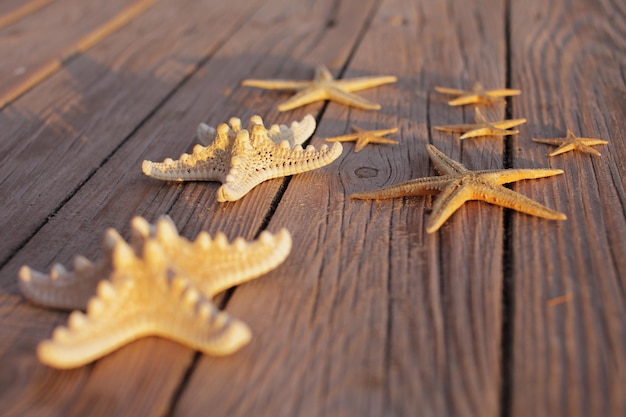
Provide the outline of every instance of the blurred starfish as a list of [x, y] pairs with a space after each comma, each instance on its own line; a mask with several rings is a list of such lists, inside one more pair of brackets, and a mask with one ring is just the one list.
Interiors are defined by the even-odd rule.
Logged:
[[436, 130], [453, 133], [465, 133], [459, 137], [462, 139], [471, 138], [481, 136], [499, 136], [512, 135], [520, 132], [517, 130], [507, 130], [507, 129], [526, 123], [526, 118], [497, 121], [495, 122], [488, 122], [482, 114], [477, 106], [475, 109], [475, 124], [463, 124], [443, 126], [435, 126]]
[[357, 141], [353, 152], [360, 152], [368, 143], [387, 144], [398, 144], [398, 142], [390, 139], [382, 138], [382, 136], [389, 134], [396, 133], [398, 129], [396, 128], [381, 130], [364, 130], [353, 125], [352, 129], [355, 133], [335, 137], [327, 138], [326, 142], [338, 142]]
[[517, 169], [472, 171], [467, 169], [460, 163], [449, 158], [432, 145], [427, 145], [427, 151], [434, 166], [443, 175], [415, 179], [370, 192], [353, 194], [349, 197], [360, 199], [382, 199], [406, 196], [415, 196], [435, 194], [440, 193], [432, 208], [432, 213], [427, 225], [427, 232], [432, 233], [438, 230], [449, 217], [467, 201], [474, 200], [480, 200], [543, 218], [558, 220], [566, 220], [566, 215], [550, 209], [502, 185], [524, 179], [533, 179], [562, 174], [562, 169]]
[[532, 138], [534, 142], [558, 146], [558, 148], [548, 155], [553, 156], [570, 151], [576, 150], [601, 156], [601, 153], [593, 148], [590, 147], [594, 145], [608, 144], [608, 141], [599, 139], [577, 137], [572, 131], [568, 129], [566, 138], [552, 138], [540, 139]]
[[352, 93], [358, 91], [398, 81], [395, 76], [363, 77], [351, 79], [340, 79], [336, 80], [325, 66], [318, 66], [315, 71], [314, 81], [268, 80], [247, 79], [243, 81], [242, 85], [274, 90], [297, 91], [296, 95], [278, 106], [278, 111], [286, 111], [318, 101], [329, 100], [346, 105], [369, 110], [382, 108], [379, 104], [373, 103]]
[[[109, 268], [85, 265], [72, 273], [65, 271], [55, 276], [48, 276], [24, 267], [20, 270], [20, 287], [29, 300], [57, 307], [55, 295], [70, 291], [76, 291], [75, 301], [87, 312], [73, 311], [69, 317], [68, 327], [56, 327], [51, 339], [38, 345], [38, 356], [43, 363], [59, 368], [70, 368], [84, 365], [142, 337], [154, 335], [171, 339], [208, 354], [221, 355], [231, 354], [250, 341], [251, 332], [244, 323], [217, 309], [210, 299], [219, 292], [262, 275], [283, 262], [292, 247], [289, 233], [284, 229], [275, 235], [264, 232], [257, 241], [249, 243], [240, 238], [229, 244], [224, 235], [219, 234], [212, 240], [206, 232], [201, 232], [193, 243], [179, 236], [170, 218], [161, 218], [154, 228], [141, 218], [134, 218], [132, 225], [132, 242], [128, 245], [113, 228], [108, 230], [105, 238]], [[82, 279], [97, 283], [96, 295], [88, 301], [83, 286], [75, 285]], [[93, 274], [92, 268], [98, 269], [102, 275]]]
[[465, 90], [442, 87], [435, 87], [436, 91], [444, 94], [460, 96], [459, 97], [448, 102], [449, 106], [456, 106], [470, 104], [490, 104], [504, 101], [502, 97], [512, 96], [521, 94], [521, 90], [513, 89], [501, 89], [485, 90], [481, 83], [477, 82], [471, 90]]

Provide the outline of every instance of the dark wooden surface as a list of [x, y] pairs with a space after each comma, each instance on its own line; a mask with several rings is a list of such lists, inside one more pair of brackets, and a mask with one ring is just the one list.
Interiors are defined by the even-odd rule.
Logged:
[[[626, 6], [619, 0], [560, 0], [443, 2], [434, 0], [243, 0], [221, 1], [177, 0], [99, 2], [95, 0], [35, 2], [28, 14], [15, 12], [29, 2], [0, 1], [0, 75], [0, 163], [0, 415], [328, 416], [626, 416], [626, 350]], [[139, 214], [151, 221], [166, 212], [189, 239], [203, 230], [253, 238], [262, 230], [290, 229], [295, 245], [281, 267], [234, 290], [222, 303], [227, 311], [249, 324], [254, 334], [251, 344], [225, 359], [205, 356], [159, 337], [139, 340], [88, 366], [61, 372], [39, 364], [34, 347], [67, 319], [67, 313], [45, 310], [23, 300], [17, 288], [17, 270], [24, 264], [46, 271], [54, 262], [68, 263], [75, 254], [98, 257], [103, 230], [113, 226], [127, 237], [130, 218]], [[341, 158], [323, 169], [261, 184], [238, 202], [216, 203], [217, 183], [175, 184], [148, 179], [140, 171], [141, 160], [175, 157], [194, 146], [196, 125], [259, 114], [268, 122], [288, 123], [311, 112], [319, 122], [312, 145], [348, 131], [352, 125], [374, 130], [398, 126], [397, 146], [370, 145], [356, 155], [347, 143]], [[424, 232], [433, 199], [425, 197], [374, 202], [351, 200], [346, 195], [434, 173], [424, 149], [429, 142], [472, 169], [562, 167], [564, 176], [516, 183], [510, 187], [568, 215], [566, 222], [547, 221], [478, 202], [466, 203], [435, 235]], [[337, 78], [396, 74], [398, 83], [358, 93], [382, 105], [381, 111], [358, 110], [320, 102], [282, 114], [275, 107], [289, 95], [239, 86], [244, 78], [308, 79], [317, 64], [326, 64]], [[487, 118], [526, 117], [529, 121], [515, 137], [459, 140], [432, 127], [473, 120], [473, 108], [451, 108], [433, 86], [470, 87], [476, 79], [489, 87], [519, 87], [524, 94], [484, 109]], [[564, 136], [568, 127], [581, 136], [607, 139], [599, 157], [575, 152], [549, 158], [550, 146], [533, 143], [530, 138]], [[36, 72], [52, 64], [44, 78]]]

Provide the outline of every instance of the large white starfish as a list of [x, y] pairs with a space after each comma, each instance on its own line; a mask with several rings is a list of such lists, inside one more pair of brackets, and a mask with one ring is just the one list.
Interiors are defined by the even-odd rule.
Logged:
[[90, 267], [84, 264], [80, 270], [64, 273], [55, 277], [44, 275], [25, 267], [20, 270], [20, 287], [29, 300], [57, 307], [54, 296], [67, 291], [77, 291], [76, 300], [87, 312], [73, 311], [69, 317], [68, 326], [55, 329], [51, 339], [43, 342], [38, 347], [38, 356], [42, 362], [57, 368], [69, 368], [84, 365], [136, 339], [151, 335], [166, 337], [208, 354], [225, 355], [236, 351], [251, 340], [251, 332], [244, 323], [217, 309], [210, 298], [228, 288], [262, 275], [283, 262], [292, 247], [289, 233], [284, 229], [275, 235], [263, 232], [257, 241], [249, 243], [240, 238], [229, 244], [224, 235], [220, 233], [212, 240], [206, 232], [200, 233], [194, 242], [190, 242], [179, 236], [171, 220], [162, 217], [154, 228], [141, 218], [134, 218], [132, 226], [132, 238], [130, 246], [113, 229], [107, 230], [105, 257], [110, 256], [108, 273], [99, 277], [95, 296], [86, 302], [89, 295], [84, 292], [84, 287], [72, 285], [82, 279], [96, 281], [96, 275], [91, 268], [106, 272], [105, 262], [98, 262]]
[[[198, 129], [198, 135], [201, 141], [211, 144], [207, 146], [195, 145], [192, 154], [184, 154], [176, 161], [169, 158], [160, 163], [144, 161], [141, 168], [144, 174], [158, 179], [174, 181], [218, 181], [222, 183], [217, 194], [217, 200], [221, 202], [238, 200], [258, 184], [266, 180], [300, 173], [316, 169], [329, 164], [341, 154], [342, 146], [337, 142], [330, 148], [324, 144], [318, 151], [312, 145], [304, 149], [297, 142], [303, 142], [305, 133], [312, 133], [311, 120], [306, 118], [296, 126], [305, 125], [301, 130], [284, 127], [265, 129], [260, 116], [253, 116], [247, 129], [241, 128], [241, 120], [232, 117], [228, 124], [220, 124], [216, 129], [201, 124]], [[207, 135], [211, 135], [214, 129], [216, 134], [212, 141], [207, 140]]]

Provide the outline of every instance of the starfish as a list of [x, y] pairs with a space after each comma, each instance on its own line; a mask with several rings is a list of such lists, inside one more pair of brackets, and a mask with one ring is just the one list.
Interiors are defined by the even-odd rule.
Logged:
[[485, 90], [481, 83], [477, 82], [471, 90], [465, 90], [442, 87], [435, 87], [436, 91], [444, 94], [460, 96], [459, 97], [448, 102], [449, 106], [456, 106], [470, 104], [490, 104], [504, 101], [502, 97], [512, 96], [521, 94], [521, 90], [513, 89], [501, 89]]
[[382, 136], [389, 134], [396, 133], [398, 129], [396, 128], [381, 130], [364, 130], [353, 125], [352, 129], [355, 133], [346, 135], [328, 138], [325, 140], [328, 142], [337, 142], [356, 141], [354, 152], [360, 152], [368, 143], [388, 144], [398, 144], [398, 142], [394, 140], [382, 138]]
[[502, 185], [524, 179], [533, 179], [562, 174], [562, 169], [517, 169], [472, 171], [465, 168], [462, 164], [447, 157], [442, 152], [432, 145], [427, 145], [427, 151], [437, 171], [443, 175], [415, 179], [402, 183], [370, 192], [353, 194], [349, 197], [360, 199], [383, 199], [404, 196], [416, 196], [440, 193], [439, 197], [433, 205], [432, 213], [427, 225], [427, 232], [432, 233], [438, 230], [449, 217], [468, 200], [479, 200], [498, 205], [543, 218], [558, 220], [566, 220], [566, 215], [550, 209]]
[[455, 133], [465, 133], [459, 137], [462, 139], [471, 138], [480, 136], [511, 135], [519, 133], [519, 130], [507, 130], [507, 129], [526, 123], [526, 118], [497, 121], [488, 123], [477, 106], [475, 109], [475, 124], [465, 124], [442, 126], [435, 126], [435, 129], [441, 131]]
[[243, 81], [242, 85], [274, 90], [298, 91], [296, 95], [278, 106], [278, 111], [286, 111], [321, 100], [331, 100], [346, 105], [363, 109], [374, 110], [381, 109], [380, 105], [364, 99], [352, 93], [358, 91], [398, 81], [396, 76], [362, 77], [351, 79], [342, 79], [336, 80], [325, 66], [318, 66], [315, 71], [314, 81], [270, 80], [264, 80], [248, 79]]
[[[292, 122], [289, 127], [285, 125], [279, 125], [275, 124], [271, 126], [267, 133], [268, 137], [277, 145], [286, 140], [291, 147], [302, 144], [314, 133], [316, 126], [315, 118], [311, 114], [307, 114], [300, 122], [296, 121]], [[205, 146], [210, 145], [217, 133], [216, 129], [206, 124], [200, 123], [197, 130], [197, 137], [200, 143]], [[260, 116], [256, 115], [250, 118], [251, 123], [257, 125], [263, 125], [263, 121]], [[232, 117], [231, 122], [236, 125], [232, 129], [237, 131], [241, 130], [241, 125], [240, 120]]]
[[[327, 145], [323, 145], [318, 152], [311, 144], [305, 149], [294, 141], [304, 141], [300, 131], [290, 133], [293, 143], [288, 139], [282, 139], [281, 128], [276, 132], [265, 128], [259, 116], [252, 116], [247, 130], [241, 128], [241, 121], [237, 118], [231, 118], [228, 124], [220, 124], [215, 131], [215, 136], [208, 146], [195, 145], [192, 154], [182, 154], [179, 160], [166, 159], [161, 163], [143, 161], [142, 171], [147, 175], [158, 179], [176, 181], [218, 181], [222, 183], [217, 193], [217, 200], [221, 202], [238, 200], [260, 183], [266, 180], [300, 173], [326, 166], [336, 159], [342, 153], [342, 146], [338, 143], [329, 149]], [[198, 129], [198, 136], [206, 139], [206, 135], [211, 133], [211, 127], [202, 124]], [[300, 123], [306, 125], [315, 120], [311, 117], [307, 123], [307, 118]], [[313, 129], [302, 129], [306, 132], [312, 131]], [[277, 145], [274, 140], [281, 140]]]
[[[212, 240], [206, 232], [201, 232], [193, 243], [179, 236], [170, 218], [161, 218], [154, 228], [141, 218], [134, 218], [133, 223], [134, 242], [129, 245], [113, 229], [107, 230], [105, 256], [110, 256], [110, 267], [107, 275], [101, 275], [94, 296], [86, 304], [86, 314], [76, 310], [70, 314], [67, 327], [56, 327], [50, 340], [44, 341], [36, 349], [42, 363], [58, 368], [70, 368], [84, 365], [105, 355], [134, 340], [151, 335], [166, 337], [208, 354], [226, 355], [234, 352], [249, 342], [252, 333], [244, 323], [217, 309], [210, 299], [225, 289], [262, 275], [282, 263], [291, 249], [291, 238], [285, 228], [275, 235], [263, 232], [257, 241], [249, 243], [240, 238], [229, 244], [224, 235], [220, 233]], [[20, 288], [31, 288], [25, 294], [36, 302], [52, 300], [54, 296], [38, 297], [43, 292], [58, 293], [75, 289], [82, 294], [82, 288], [72, 288], [72, 283], [84, 278], [91, 280], [95, 277], [85, 264], [82, 269], [53, 278], [24, 267], [20, 271]]]
[[601, 153], [590, 147], [594, 145], [608, 144], [608, 141], [599, 139], [577, 137], [572, 131], [568, 129], [566, 138], [532, 139], [535, 142], [559, 146], [556, 150], [549, 154], [549, 156], [553, 156], [570, 151], [577, 150], [599, 156], [601, 156]]

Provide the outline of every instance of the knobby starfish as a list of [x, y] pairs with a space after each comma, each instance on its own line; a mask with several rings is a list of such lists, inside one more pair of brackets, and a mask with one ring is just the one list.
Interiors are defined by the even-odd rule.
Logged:
[[396, 128], [381, 130], [364, 130], [353, 125], [352, 130], [356, 133], [328, 138], [325, 140], [328, 142], [338, 142], [357, 141], [354, 149], [355, 153], [361, 151], [368, 143], [386, 144], [398, 144], [398, 142], [390, 139], [382, 138], [382, 136], [389, 134], [396, 133], [398, 129]]
[[449, 106], [456, 106], [470, 104], [490, 104], [504, 101], [501, 97], [513, 96], [521, 94], [521, 90], [513, 89], [501, 89], [485, 90], [481, 83], [477, 82], [471, 90], [465, 90], [443, 87], [435, 87], [436, 91], [444, 94], [460, 96], [448, 102]]
[[432, 233], [438, 230], [449, 217], [467, 201], [474, 200], [480, 200], [543, 218], [558, 220], [565, 220], [566, 216], [501, 185], [525, 179], [533, 179], [551, 176], [563, 173], [560, 169], [516, 169], [473, 171], [466, 169], [462, 164], [449, 158], [432, 145], [427, 145], [427, 151], [437, 171], [443, 175], [432, 177], [419, 178], [374, 191], [354, 194], [349, 197], [360, 199], [382, 199], [406, 196], [416, 196], [440, 193], [432, 208], [432, 213], [427, 225], [427, 232]]
[[475, 109], [475, 124], [463, 124], [443, 126], [435, 126], [436, 130], [453, 133], [465, 133], [459, 137], [462, 139], [471, 138], [480, 136], [511, 135], [519, 133], [519, 130], [507, 130], [507, 129], [526, 123], [526, 118], [497, 121], [495, 122], [488, 122], [482, 114], [477, 106]]
[[[193, 243], [179, 236], [171, 220], [163, 217], [154, 228], [141, 218], [133, 219], [131, 245], [127, 244], [113, 228], [107, 231], [105, 239], [105, 262], [90, 263], [81, 260], [75, 271], [47, 275], [36, 272], [25, 266], [20, 271], [20, 287], [25, 295], [34, 302], [57, 307], [56, 301], [66, 292], [75, 291], [76, 308], [87, 306], [85, 314], [77, 310], [70, 314], [67, 327], [56, 327], [51, 339], [38, 345], [37, 353], [43, 363], [60, 369], [81, 366], [99, 358], [134, 340], [151, 335], [166, 337], [208, 354], [225, 355], [234, 352], [249, 342], [252, 333], [244, 323], [217, 309], [210, 299], [219, 292], [262, 275], [282, 263], [291, 250], [291, 238], [285, 228], [274, 235], [264, 231], [255, 242], [247, 242], [240, 238], [229, 244], [225, 236], [220, 233], [212, 240], [206, 232], [201, 232]], [[95, 296], [87, 302], [88, 295], [78, 283], [82, 279], [98, 283]], [[97, 275], [93, 269], [98, 270], [102, 275]]]
[[[218, 202], [235, 201], [241, 198], [258, 184], [266, 180], [310, 171], [328, 165], [342, 153], [342, 145], [337, 143], [331, 148], [324, 144], [318, 152], [312, 145], [304, 149], [296, 142], [305, 140], [304, 134], [311, 134], [314, 129], [314, 118], [306, 117], [298, 126], [303, 125], [303, 129], [285, 134], [290, 137], [285, 139], [284, 127], [274, 131], [265, 128], [259, 116], [252, 116], [247, 130], [241, 128], [241, 121], [237, 118], [231, 118], [228, 124], [220, 124], [215, 131], [215, 136], [208, 146], [195, 145], [192, 154], [182, 154], [179, 160], [166, 159], [161, 163], [143, 161], [142, 171], [147, 175], [158, 179], [176, 181], [220, 181], [223, 185], [218, 189], [217, 198]], [[199, 125], [198, 134], [201, 141], [207, 142], [207, 135], [212, 134], [212, 128], [206, 125]]]
[[[290, 126], [273, 124], [268, 130], [267, 135], [275, 144], [279, 144], [284, 141], [287, 141], [291, 147], [302, 144], [314, 133], [316, 126], [315, 118], [311, 114], [307, 114], [300, 122], [296, 121], [292, 122]], [[205, 146], [209, 146], [216, 137], [217, 130], [206, 124], [200, 123], [197, 130], [197, 136], [200, 143]], [[263, 121], [260, 116], [256, 115], [250, 118], [251, 123], [258, 125], [263, 125]], [[232, 118], [231, 123], [235, 124], [234, 130], [241, 131], [241, 125], [239, 119]]]
[[550, 157], [570, 151], [577, 150], [599, 156], [601, 156], [601, 153], [593, 148], [590, 147], [594, 145], [608, 144], [608, 141], [599, 139], [577, 137], [572, 131], [568, 129], [566, 138], [553, 138], [539, 139], [533, 138], [532, 140], [535, 142], [558, 146], [556, 150], [549, 154]]
[[351, 79], [334, 79], [330, 71], [324, 66], [318, 66], [315, 71], [314, 81], [266, 80], [248, 79], [243, 81], [242, 85], [274, 90], [297, 91], [296, 95], [278, 106], [278, 111], [286, 111], [318, 101], [328, 100], [363, 109], [381, 109], [380, 105], [369, 101], [352, 93], [358, 91], [398, 81], [396, 76], [362, 77]]

